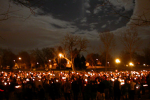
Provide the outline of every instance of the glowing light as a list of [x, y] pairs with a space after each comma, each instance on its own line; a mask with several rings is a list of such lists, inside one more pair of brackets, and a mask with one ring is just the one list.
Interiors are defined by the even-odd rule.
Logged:
[[29, 79], [26, 79], [26, 81], [29, 81]]
[[136, 86], [136, 89], [140, 88], [138, 87], [140, 86]]
[[114, 82], [114, 79], [113, 78], [110, 80]]
[[144, 87], [148, 86], [148, 84], [143, 84]]
[[19, 61], [20, 60], [23, 58], [19, 57]]
[[86, 82], [89, 80], [85, 79], [85, 83]]
[[15, 88], [21, 88], [21, 85], [17, 85], [19, 86], [15, 86]]
[[146, 66], [146, 64], [143, 64], [143, 66]]
[[116, 59], [115, 62], [118, 64], [121, 62], [120, 59]]
[[134, 65], [131, 61], [129, 64], [130, 66], [134, 66]]
[[61, 57], [59, 58], [64, 57], [60, 52], [59, 57]]
[[5, 83], [4, 81], [4, 85], [7, 85], [6, 81]]
[[66, 77], [62, 77], [62, 79], [66, 79]]

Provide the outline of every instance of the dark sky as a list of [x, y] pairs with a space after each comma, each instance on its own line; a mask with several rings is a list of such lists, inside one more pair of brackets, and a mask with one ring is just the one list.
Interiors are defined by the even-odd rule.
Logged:
[[[48, 47], [52, 47], [60, 45], [60, 43], [65, 34], [67, 33], [79, 35], [82, 37], [85, 37], [90, 41], [89, 46], [90, 44], [89, 52], [91, 52], [90, 48], [93, 47], [92, 48], [92, 52], [99, 52], [98, 47], [99, 49], [99, 38], [98, 33], [102, 32], [106, 30], [109, 30], [114, 32], [116, 36], [121, 32], [124, 31], [127, 24], [131, 22], [130, 20], [115, 13], [116, 12], [124, 16], [128, 16], [129, 17], [133, 16], [133, 13], [137, 13], [139, 5], [139, 4], [136, 3], [140, 0], [135, 0], [135, 3], [131, 0], [110, 0], [110, 4], [105, 2], [108, 0], [42, 0], [43, 2], [39, 4], [34, 5], [35, 10], [35, 14], [31, 14], [31, 12], [29, 8], [23, 6], [17, 5], [16, 4], [12, 2], [8, 3], [9, 0], [1, 0], [0, 3], [1, 11], [0, 9], [0, 14], [7, 11], [10, 3], [11, 7], [9, 15], [11, 17], [7, 20], [3, 21], [0, 22], [0, 33], [3, 39], [0, 40], [1, 46], [1, 47], [5, 48], [9, 48], [16, 52], [23, 50], [28, 50], [38, 48]], [[149, 28], [144, 26], [145, 30], [141, 29], [143, 33], [141, 37], [149, 37]], [[150, 2], [147, 0], [143, 0], [148, 3]], [[0, 18], [2, 17], [4, 16], [0, 16]]]

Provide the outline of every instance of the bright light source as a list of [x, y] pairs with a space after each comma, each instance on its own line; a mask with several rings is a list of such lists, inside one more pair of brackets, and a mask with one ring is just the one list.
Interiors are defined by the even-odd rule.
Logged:
[[21, 85], [17, 85], [19, 86], [15, 86], [15, 88], [21, 88]]
[[62, 77], [62, 79], [66, 79], [66, 77]]
[[19, 57], [19, 61], [20, 60], [23, 58]]
[[85, 83], [86, 82], [89, 80], [85, 79]]
[[134, 66], [134, 65], [131, 61], [129, 64], [130, 66]]
[[6, 81], [4, 84], [5, 85], [7, 85]]
[[117, 64], [121, 62], [120, 59], [116, 59], [115, 61]]
[[146, 64], [143, 64], [143, 66], [146, 66]]
[[64, 57], [60, 52], [59, 57], [61, 57], [59, 58]]

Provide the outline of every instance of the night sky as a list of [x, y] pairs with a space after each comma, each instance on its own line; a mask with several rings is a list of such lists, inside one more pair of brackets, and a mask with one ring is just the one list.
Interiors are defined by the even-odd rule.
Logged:
[[[19, 5], [14, 4], [16, 3], [10, 2], [8, 3], [9, 0], [0, 0], [0, 14], [1, 14], [7, 11], [10, 3], [10, 7], [9, 11], [12, 13], [9, 13], [10, 18], [4, 21], [0, 21], [0, 37], [1, 35], [0, 43], [2, 48], [7, 48], [12, 49], [13, 52], [18, 52], [24, 50], [29, 50], [38, 48], [49, 47], [55, 47], [61, 45], [62, 39], [66, 33], [74, 34], [79, 35], [88, 39], [90, 43], [89, 44], [88, 53], [92, 52], [99, 53], [99, 44], [100, 42], [98, 33], [109, 30], [115, 33], [116, 38], [121, 34], [132, 21], [129, 19], [121, 16], [115, 13], [116, 12], [124, 16], [130, 17], [136, 15], [143, 13], [143, 11], [147, 11], [150, 7], [147, 5], [150, 5], [150, 0], [142, 0], [143, 2], [139, 0], [110, 0], [110, 4], [106, 2], [108, 0], [45, 0], [39, 4], [34, 5], [33, 8], [35, 13], [31, 15], [31, 12], [29, 8]], [[142, 25], [138, 27], [139, 33], [143, 40], [148, 41], [150, 37], [150, 29], [149, 25]], [[147, 19], [150, 19], [150, 14], [146, 13]], [[5, 16], [0, 15], [0, 18], [3, 18]], [[141, 9], [140, 7], [146, 7]]]

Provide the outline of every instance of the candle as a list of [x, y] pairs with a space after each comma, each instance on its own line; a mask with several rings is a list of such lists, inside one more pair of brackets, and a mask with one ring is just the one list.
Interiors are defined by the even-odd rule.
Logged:
[[15, 88], [21, 88], [21, 85], [17, 85], [19, 86], [15, 86]]
[[66, 77], [62, 77], [62, 79], [66, 79]]
[[26, 80], [27, 81], [29, 81], [28, 77]]
[[86, 82], [89, 80], [85, 79], [85, 83]]
[[7, 85], [6, 81], [5, 83], [4, 81], [4, 85]]

